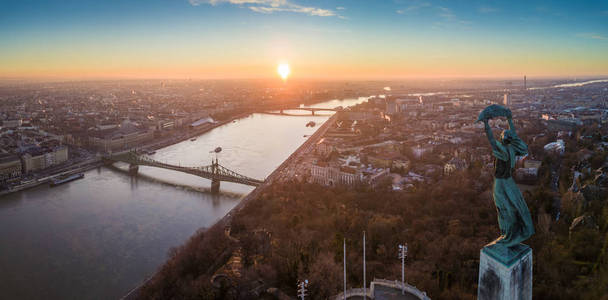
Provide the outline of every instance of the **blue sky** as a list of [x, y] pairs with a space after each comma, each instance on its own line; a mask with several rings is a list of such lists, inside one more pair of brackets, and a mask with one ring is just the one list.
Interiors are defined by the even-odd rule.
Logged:
[[295, 76], [310, 77], [336, 77], [354, 74], [358, 77], [509, 76], [525, 73], [542, 76], [608, 75], [608, 7], [608, 1], [385, 1], [226, 0], [72, 1], [4, 1], [0, 15], [0, 77], [57, 76], [97, 76], [178, 77], [183, 76], [206, 77], [262, 77], [275, 75], [270, 71], [280, 61], [290, 62]]

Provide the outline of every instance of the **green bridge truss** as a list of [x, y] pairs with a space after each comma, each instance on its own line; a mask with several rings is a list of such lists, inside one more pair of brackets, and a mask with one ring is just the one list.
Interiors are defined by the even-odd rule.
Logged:
[[220, 165], [216, 159], [211, 165], [199, 167], [190, 167], [178, 166], [160, 162], [152, 159], [146, 156], [139, 155], [133, 151], [124, 153], [115, 155], [111, 155], [104, 158], [106, 161], [127, 163], [131, 165], [146, 166], [162, 168], [190, 174], [209, 179], [215, 182], [220, 181], [230, 182], [253, 186], [258, 186], [265, 181], [252, 178], [239, 174]]

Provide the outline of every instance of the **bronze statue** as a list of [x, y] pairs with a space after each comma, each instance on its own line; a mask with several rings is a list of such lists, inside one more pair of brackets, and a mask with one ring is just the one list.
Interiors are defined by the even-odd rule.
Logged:
[[[534, 232], [534, 228], [528, 207], [519, 189], [511, 176], [516, 160], [515, 156], [522, 156], [527, 154], [527, 146], [516, 134], [511, 111], [504, 107], [497, 105], [491, 105], [481, 112], [477, 121], [483, 121], [485, 125], [485, 131], [492, 148], [493, 154], [495, 158], [495, 177], [493, 191], [493, 196], [497, 211], [498, 216], [498, 220], [501, 236], [491, 243], [491, 245], [500, 245], [510, 248], [529, 238]], [[496, 140], [488, 123], [489, 119], [502, 116], [508, 118], [509, 130], [504, 130], [501, 135], [500, 142]]]

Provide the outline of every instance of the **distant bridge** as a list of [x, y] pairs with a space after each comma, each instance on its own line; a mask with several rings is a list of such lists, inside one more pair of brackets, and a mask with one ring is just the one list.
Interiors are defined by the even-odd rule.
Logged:
[[265, 181], [252, 178], [239, 174], [220, 165], [217, 159], [213, 160], [211, 165], [198, 167], [186, 167], [173, 165], [157, 161], [145, 156], [138, 155], [135, 151], [130, 151], [114, 155], [110, 155], [104, 158], [106, 161], [115, 162], [124, 162], [129, 164], [129, 173], [133, 174], [137, 174], [140, 165], [167, 169], [190, 174], [212, 180], [211, 189], [211, 193], [218, 193], [221, 181], [231, 182], [241, 184], [253, 186], [257, 186], [263, 183]]
[[[337, 108], [325, 108], [305, 107], [293, 107], [291, 108], [284, 108], [273, 110], [266, 110], [262, 112], [265, 113], [270, 114], [289, 115], [293, 115], [295, 114], [290, 114], [283, 112], [286, 111], [295, 110], [306, 111], [310, 111], [313, 116], [315, 115], [315, 112], [320, 111], [330, 111], [334, 112], [341, 111], [341, 107]], [[278, 112], [275, 111], [280, 111]]]

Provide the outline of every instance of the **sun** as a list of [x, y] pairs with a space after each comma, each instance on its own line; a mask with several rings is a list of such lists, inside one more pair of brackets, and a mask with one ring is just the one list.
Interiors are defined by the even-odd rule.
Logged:
[[278, 64], [277, 71], [280, 77], [284, 80], [288, 79], [287, 78], [290, 74], [290, 69], [289, 64], [285, 63]]

